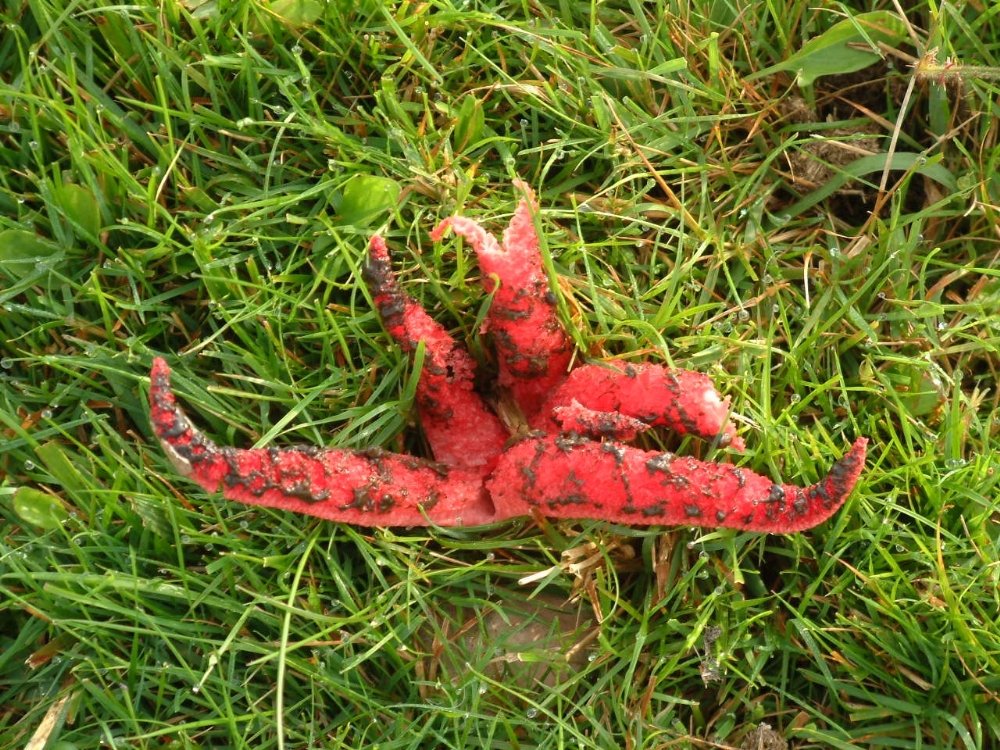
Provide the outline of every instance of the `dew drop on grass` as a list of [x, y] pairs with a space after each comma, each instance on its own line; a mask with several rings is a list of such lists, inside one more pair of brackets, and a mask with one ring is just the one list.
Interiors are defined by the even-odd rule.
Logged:
[[528, 719], [533, 719], [537, 716], [538, 712], [536, 708], [531, 707], [527, 709], [525, 714]]
[[6, 369], [10, 369], [13, 365], [13, 361], [9, 358], [4, 358], [0, 359], [0, 368]]
[[35, 470], [36, 466], [33, 461], [29, 460], [24, 461], [23, 467], [25, 471], [30, 471]]

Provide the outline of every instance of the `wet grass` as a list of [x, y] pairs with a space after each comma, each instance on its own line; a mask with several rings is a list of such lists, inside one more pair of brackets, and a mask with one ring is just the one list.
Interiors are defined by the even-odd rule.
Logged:
[[[997, 376], [1000, 364], [1000, 278], [997, 14], [920, 2], [906, 7], [919, 48], [908, 35], [884, 64], [795, 87], [793, 72], [759, 76], [840, 19], [807, 3], [401, 3], [176, 3], [120, 6], [35, 0], [4, 6], [0, 57], [0, 747], [25, 747], [34, 734], [51, 748], [672, 747], [736, 746], [763, 721], [800, 747], [990, 747], [1000, 735], [1000, 474]], [[428, 228], [457, 209], [499, 230], [514, 207], [514, 176], [539, 190], [547, 260], [559, 278], [560, 311], [583, 354], [665, 362], [707, 371], [732, 399], [748, 454], [722, 457], [790, 482], [815, 482], [858, 434], [872, 438], [869, 466], [846, 508], [821, 528], [788, 537], [693, 529], [632, 529], [601, 524], [516, 522], [480, 531], [358, 529], [224, 502], [181, 479], [152, 439], [144, 398], [151, 357], [166, 355], [189, 413], [219, 442], [244, 446], [307, 443], [423, 451], [412, 408], [413, 371], [382, 329], [358, 272], [367, 236], [384, 226], [404, 285], [483, 360], [491, 350], [478, 332], [485, 305], [474, 260], [457, 242], [431, 243]], [[475, 612], [573, 629], [574, 662], [460, 632]], [[524, 615], [530, 601], [561, 602], [562, 620], [542, 608]], [[712, 455], [704, 446], [663, 438], [671, 448]], [[546, 669], [527, 673], [515, 650]]]

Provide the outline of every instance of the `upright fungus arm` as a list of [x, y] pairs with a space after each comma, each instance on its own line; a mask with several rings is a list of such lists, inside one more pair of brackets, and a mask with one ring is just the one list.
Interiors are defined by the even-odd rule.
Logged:
[[446, 466], [485, 475], [493, 469], [508, 436], [501, 422], [473, 389], [475, 364], [471, 357], [417, 302], [401, 291], [392, 270], [387, 247], [382, 237], [376, 235], [371, 240], [363, 274], [387, 331], [408, 352], [413, 352], [421, 341], [425, 346], [425, 357], [417, 391], [417, 402], [423, 430], [436, 460]]
[[485, 326], [493, 336], [499, 364], [499, 385], [510, 392], [526, 417], [531, 418], [538, 412], [549, 393], [565, 378], [572, 355], [572, 344], [556, 315], [555, 298], [550, 289], [539, 251], [539, 242], [532, 215], [536, 208], [533, 192], [522, 181], [515, 185], [525, 193], [500, 243], [473, 220], [460, 216], [444, 219], [432, 233], [432, 238], [438, 241], [449, 227], [467, 240], [477, 254], [485, 289], [494, 295]]

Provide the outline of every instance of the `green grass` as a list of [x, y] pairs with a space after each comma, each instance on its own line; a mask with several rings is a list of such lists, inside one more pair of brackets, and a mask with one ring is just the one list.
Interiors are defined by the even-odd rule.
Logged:
[[[642, 748], [736, 746], [762, 721], [800, 748], [1000, 747], [1000, 396], [999, 11], [917, 0], [905, 5], [921, 46], [896, 45], [916, 59], [932, 48], [958, 66], [923, 67], [900, 117], [911, 68], [899, 61], [795, 89], [794, 72], [755, 77], [840, 21], [843, 6], [802, 2], [528, 2], [329, 3], [289, 0], [121, 5], [33, 0], [4, 3], [0, 49], [0, 747], [25, 747], [36, 731], [52, 748], [210, 748]], [[869, 465], [847, 507], [821, 528], [787, 537], [692, 529], [630, 529], [593, 522], [538, 525], [528, 519], [478, 531], [358, 529], [225, 502], [177, 476], [151, 435], [144, 395], [152, 356], [167, 355], [188, 411], [217, 441], [237, 445], [310, 443], [419, 452], [411, 366], [383, 331], [358, 272], [368, 235], [384, 226], [403, 284], [482, 359], [490, 353], [478, 330], [486, 307], [473, 257], [457, 242], [431, 243], [426, 231], [457, 209], [499, 230], [513, 208], [516, 175], [540, 191], [547, 260], [559, 278], [560, 311], [583, 355], [660, 361], [707, 371], [732, 401], [749, 449], [740, 463], [784, 481], [814, 482], [858, 434], [872, 438]], [[586, 655], [571, 669], [530, 648], [535, 670], [494, 660], [525, 647], [455, 633], [475, 614], [557, 627], [542, 602], [585, 620]], [[871, 122], [881, 150], [860, 168], [816, 154], [817, 133], [851, 147]], [[902, 124], [886, 192], [877, 190], [895, 122]], [[832, 163], [820, 185], [803, 182], [802, 166], [821, 157]], [[387, 211], [372, 188], [374, 176], [402, 189]], [[559, 567], [562, 553], [579, 548], [593, 558], [582, 571]], [[671, 448], [710, 455], [702, 445], [662, 437]], [[788, 114], [799, 94], [817, 123]]]

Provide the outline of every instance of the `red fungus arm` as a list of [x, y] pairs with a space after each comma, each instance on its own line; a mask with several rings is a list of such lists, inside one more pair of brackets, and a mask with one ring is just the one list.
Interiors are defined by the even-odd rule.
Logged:
[[445, 219], [432, 232], [431, 237], [438, 242], [449, 227], [470, 243], [477, 255], [486, 292], [494, 294], [485, 327], [493, 336], [498, 356], [500, 386], [508, 390], [526, 417], [533, 417], [548, 395], [565, 377], [572, 355], [572, 345], [555, 312], [555, 298], [550, 289], [539, 251], [539, 242], [532, 215], [536, 207], [532, 191], [521, 181], [514, 183], [525, 194], [503, 236], [501, 245], [475, 221], [461, 216]]
[[744, 445], [728, 418], [730, 400], [719, 397], [711, 380], [704, 374], [688, 370], [670, 369], [654, 364], [632, 364], [609, 363], [583, 365], [573, 370], [566, 379], [550, 396], [545, 406], [532, 422], [532, 426], [549, 433], [557, 432], [559, 425], [556, 416], [559, 408], [569, 406], [576, 400], [585, 408], [603, 412], [616, 412], [639, 420], [651, 426], [661, 426], [706, 439], [717, 439], [720, 443], [742, 451]]
[[176, 469], [209, 492], [221, 491], [224, 498], [249, 504], [278, 508], [340, 522], [364, 526], [480, 525], [494, 521], [494, 508], [482, 486], [482, 479], [474, 473], [447, 470], [439, 464], [409, 456], [394, 454], [377, 449], [358, 451], [314, 448], [262, 449], [242, 450], [217, 446], [194, 427], [179, 407], [169, 385], [170, 369], [161, 357], [153, 361], [150, 390], [151, 421], [156, 434]]
[[437, 461], [449, 467], [473, 472], [485, 477], [493, 469], [508, 437], [507, 432], [497, 416], [491, 412], [473, 388], [475, 363], [465, 349], [459, 346], [443, 327], [430, 317], [422, 307], [400, 289], [392, 270], [387, 247], [383, 239], [377, 235], [371, 239], [363, 274], [387, 331], [409, 353], [422, 341], [425, 345], [425, 357], [417, 391], [417, 401], [422, 427]]
[[790, 533], [808, 529], [830, 518], [848, 497], [863, 469], [867, 440], [860, 437], [821, 482], [805, 488], [778, 484], [751, 471], [730, 465], [710, 463], [666, 453], [655, 453], [613, 443], [574, 438], [545, 436], [526, 439], [507, 450], [486, 486], [498, 510], [510, 503], [528, 503], [546, 516], [577, 519], [590, 518], [631, 525], [687, 525], [734, 528], [749, 531], [775, 533]]

